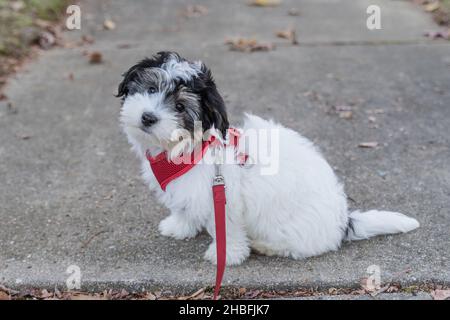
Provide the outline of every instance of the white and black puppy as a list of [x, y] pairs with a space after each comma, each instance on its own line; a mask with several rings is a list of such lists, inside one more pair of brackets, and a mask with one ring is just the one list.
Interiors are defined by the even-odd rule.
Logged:
[[[249, 256], [251, 248], [263, 254], [285, 256], [297, 259], [318, 255], [331, 250], [337, 250], [344, 240], [359, 240], [378, 235], [412, 231], [420, 225], [416, 220], [399, 213], [373, 210], [366, 212], [349, 212], [343, 188], [330, 166], [311, 142], [296, 132], [273, 122], [251, 115], [246, 115], [239, 142], [250, 141], [243, 151], [225, 147], [226, 159], [235, 159], [238, 151], [246, 152], [249, 159], [258, 159], [260, 155], [276, 151], [277, 156], [270, 158], [276, 165], [276, 170], [270, 174], [262, 174], [263, 164], [255, 160], [250, 166], [241, 166], [239, 161], [228, 161], [223, 167], [223, 173], [227, 186], [227, 218], [226, 222], [227, 250], [226, 260], [228, 265], [239, 265]], [[174, 52], [162, 52], [133, 66], [124, 75], [118, 94], [123, 100], [120, 120], [128, 139], [142, 164], [143, 178], [157, 197], [170, 211], [170, 215], [160, 223], [159, 230], [163, 235], [181, 239], [193, 237], [204, 228], [215, 238], [214, 213], [211, 188], [214, 175], [214, 165], [199, 164], [169, 184], [165, 191], [161, 190], [150, 167], [146, 155], [155, 156], [165, 151], [170, 158], [179, 138], [174, 132], [180, 129], [194, 134], [195, 122], [201, 122], [203, 131], [212, 130], [218, 139], [226, 141], [229, 125], [223, 99], [218, 92], [210, 71], [203, 63], [187, 61]], [[247, 131], [270, 130], [277, 132], [276, 146], [253, 141]], [[214, 240], [204, 255], [207, 260], [216, 263], [216, 250]], [[213, 156], [211, 147], [203, 157], [210, 160]], [[252, 148], [252, 143], [258, 143], [258, 148]], [[190, 143], [188, 148], [192, 149], [195, 143]]]

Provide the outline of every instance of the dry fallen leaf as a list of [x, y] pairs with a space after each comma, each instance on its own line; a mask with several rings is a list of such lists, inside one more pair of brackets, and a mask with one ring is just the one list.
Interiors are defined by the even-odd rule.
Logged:
[[263, 51], [267, 51], [274, 50], [275, 46], [271, 43], [261, 43], [254, 39], [251, 39], [240, 38], [236, 39], [229, 39], [224, 42], [229, 45], [230, 50], [235, 51], [248, 52]]
[[70, 296], [70, 299], [73, 300], [107, 300], [107, 298], [106, 297], [94, 296], [96, 295], [82, 294], [78, 293]]
[[32, 136], [27, 134], [21, 134], [16, 136], [18, 137], [18, 138], [22, 140], [27, 140], [31, 139]]
[[47, 50], [54, 46], [56, 43], [56, 37], [51, 33], [47, 31], [43, 31], [39, 34], [38, 43], [39, 45], [42, 49]]
[[280, 38], [286, 39], [288, 40], [294, 45], [298, 44], [295, 29], [291, 27], [290, 28], [276, 32], [276, 36]]
[[363, 142], [359, 144], [358, 147], [363, 148], [375, 148], [380, 144], [377, 142]]
[[248, 299], [253, 299], [257, 297], [262, 291], [260, 290], [250, 290], [252, 291], [248, 291], [246, 295], [246, 297], [250, 298]]
[[336, 105], [338, 106], [333, 106], [334, 110], [337, 112], [351, 111], [352, 109], [352, 107], [347, 105]]
[[156, 300], [157, 298], [155, 295], [150, 292], [147, 292], [145, 296], [144, 297], [145, 299], [150, 300]]
[[9, 300], [11, 299], [9, 294], [5, 293], [7, 292], [0, 291], [0, 301], [5, 300]]
[[351, 111], [341, 111], [343, 112], [339, 112], [339, 117], [343, 119], [347, 119], [348, 120], [353, 118], [353, 112]]
[[99, 51], [95, 51], [91, 53], [90, 52], [89, 58], [89, 62], [92, 64], [99, 64], [103, 62], [103, 57], [102, 53], [98, 52]]
[[40, 298], [45, 299], [47, 299], [54, 296], [53, 293], [48, 292], [46, 289], [43, 289], [41, 292]]
[[116, 26], [115, 22], [109, 19], [108, 19], [106, 20], [105, 20], [103, 24], [104, 28], [104, 29], [109, 30], [113, 30], [117, 27]]
[[442, 38], [440, 39], [450, 40], [450, 29], [446, 31], [429, 31], [424, 34], [427, 37], [433, 39], [437, 39]]
[[191, 295], [186, 298], [188, 299], [200, 299], [204, 296], [205, 288], [202, 288], [200, 289]]
[[373, 293], [377, 291], [381, 288], [380, 284], [376, 284], [372, 282], [374, 281], [369, 279], [370, 278], [364, 277], [366, 278], [362, 278], [360, 282], [361, 286], [365, 291], [369, 293]]
[[88, 35], [83, 35], [81, 38], [82, 45], [83, 44], [92, 44], [96, 41], [95, 40], [92, 36]]
[[187, 6], [183, 13], [184, 16], [190, 18], [194, 18], [202, 16], [207, 14], [208, 12], [208, 11], [207, 7], [200, 5], [191, 5]]
[[438, 1], [434, 1], [434, 2], [429, 3], [424, 6], [425, 11], [430, 12], [432, 12], [438, 10], [440, 7], [440, 3]]
[[268, 7], [269, 6], [276, 6], [280, 4], [281, 2], [281, 0], [252, 0], [249, 4], [249, 5], [256, 6]]
[[432, 296], [434, 300], [445, 300], [450, 298], [450, 290], [433, 290], [435, 291], [431, 291], [431, 296]]
[[8, 99], [8, 98], [4, 93], [0, 93], [0, 101], [4, 101]]

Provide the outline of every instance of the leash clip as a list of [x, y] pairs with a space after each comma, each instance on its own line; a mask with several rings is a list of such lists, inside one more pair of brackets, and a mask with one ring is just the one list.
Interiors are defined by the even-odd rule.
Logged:
[[223, 176], [219, 175], [217, 176], [215, 176], [213, 182], [213, 186], [224, 185], [225, 185], [225, 181]]
[[213, 180], [213, 186], [224, 185], [225, 185], [225, 180], [223, 174], [222, 176], [222, 171], [221, 164], [216, 163], [215, 166], [215, 176]]

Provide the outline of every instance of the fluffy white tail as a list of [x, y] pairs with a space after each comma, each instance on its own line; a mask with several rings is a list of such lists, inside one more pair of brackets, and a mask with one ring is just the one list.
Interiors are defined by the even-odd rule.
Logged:
[[350, 218], [348, 232], [346, 240], [357, 240], [366, 239], [373, 236], [385, 234], [406, 233], [419, 227], [419, 222], [412, 218], [406, 216], [400, 213], [384, 211], [371, 210], [366, 212], [362, 212], [357, 211], [350, 213], [349, 218]]

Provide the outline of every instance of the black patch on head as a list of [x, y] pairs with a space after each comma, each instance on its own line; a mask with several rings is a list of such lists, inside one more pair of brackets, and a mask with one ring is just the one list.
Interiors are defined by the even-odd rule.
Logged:
[[210, 70], [204, 65], [202, 65], [201, 74], [195, 78], [188, 84], [194, 92], [197, 92], [201, 98], [201, 106], [202, 110], [201, 115], [201, 119], [203, 127], [203, 130], [208, 130], [214, 125], [215, 128], [220, 131], [223, 136], [224, 137], [229, 126], [225, 104], [220, 94], [219, 94]]
[[118, 92], [116, 97], [125, 97], [129, 94], [129, 89], [128, 84], [131, 82], [136, 80], [139, 76], [139, 72], [146, 69], [155, 68], [159, 68], [165, 62], [166, 62], [169, 57], [175, 57], [180, 61], [181, 59], [178, 53], [166, 51], [159, 52], [151, 58], [146, 58], [130, 68], [130, 69], [123, 74], [123, 79], [118, 88]]

